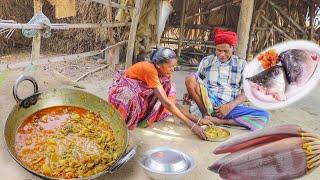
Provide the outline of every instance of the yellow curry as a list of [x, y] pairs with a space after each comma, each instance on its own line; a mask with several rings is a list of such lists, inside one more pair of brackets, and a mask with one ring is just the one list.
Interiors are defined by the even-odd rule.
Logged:
[[227, 132], [219, 128], [215, 127], [209, 127], [204, 130], [207, 137], [211, 139], [220, 138], [226, 138], [230, 135]]
[[64, 106], [45, 109], [35, 113], [24, 121], [24, 122], [19, 128], [15, 140], [15, 149], [20, 160], [28, 167], [34, 171], [41, 173], [47, 176], [59, 178], [78, 178], [91, 176], [105, 170], [113, 164], [119, 158], [120, 146], [116, 141], [112, 130], [106, 122], [101, 118], [99, 114], [93, 113], [81, 108]]

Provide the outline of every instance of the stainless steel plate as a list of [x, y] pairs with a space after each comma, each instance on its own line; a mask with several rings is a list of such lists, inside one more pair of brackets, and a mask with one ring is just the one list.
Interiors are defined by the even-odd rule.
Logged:
[[159, 147], [146, 152], [143, 156], [140, 162], [140, 165], [145, 169], [149, 171], [161, 173], [182, 173], [194, 166], [194, 160], [189, 156], [180, 151], [174, 149], [163, 147]]

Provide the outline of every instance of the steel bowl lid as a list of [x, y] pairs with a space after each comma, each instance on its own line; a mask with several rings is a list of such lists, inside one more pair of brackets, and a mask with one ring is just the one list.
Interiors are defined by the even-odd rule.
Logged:
[[153, 150], [146, 153], [144, 158], [144, 162], [142, 162], [144, 166], [153, 171], [160, 172], [168, 173], [181, 172], [185, 171], [190, 167], [190, 163], [188, 159], [185, 154], [179, 151], [173, 149], [167, 148], [158, 148]]

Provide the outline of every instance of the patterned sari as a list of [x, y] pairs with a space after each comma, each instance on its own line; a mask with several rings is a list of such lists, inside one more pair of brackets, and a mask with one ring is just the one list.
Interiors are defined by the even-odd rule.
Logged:
[[[125, 71], [118, 71], [115, 76], [113, 83], [109, 90], [109, 96], [108, 101], [117, 109], [121, 116], [125, 121], [129, 129], [133, 129], [138, 126], [143, 127], [147, 127], [151, 125], [155, 122], [160, 121], [164, 119], [169, 116], [173, 115], [161, 105], [161, 103], [155, 95], [152, 89], [148, 88], [147, 84], [142, 81], [129, 78], [125, 76]], [[160, 81], [169, 99], [175, 101], [176, 93], [174, 85], [171, 81], [170, 77], [159, 77]]]

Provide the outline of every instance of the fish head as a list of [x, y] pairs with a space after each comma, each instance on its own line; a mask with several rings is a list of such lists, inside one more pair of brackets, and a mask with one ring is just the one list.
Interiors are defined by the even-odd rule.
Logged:
[[257, 90], [266, 95], [272, 95], [274, 99], [278, 101], [282, 101], [286, 100], [285, 93], [286, 88], [287, 84], [287, 81], [285, 77], [285, 73], [283, 67], [278, 65], [276, 65], [266, 70], [261, 72], [254, 76], [245, 79], [249, 81], [249, 83], [252, 88]]
[[293, 85], [302, 85], [308, 81], [314, 72], [316, 67], [319, 60], [319, 56], [317, 54], [310, 51], [304, 50], [292, 49], [286, 51], [282, 53], [280, 53], [280, 56], [281, 62], [284, 67], [286, 75], [287, 78], [289, 83]]

